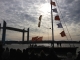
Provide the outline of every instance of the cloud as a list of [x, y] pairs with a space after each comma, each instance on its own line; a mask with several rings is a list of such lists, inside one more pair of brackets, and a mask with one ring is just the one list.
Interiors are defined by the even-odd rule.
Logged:
[[[65, 22], [68, 22], [69, 23], [70, 22], [71, 25], [71, 22], [73, 23], [74, 22], [74, 23], [79, 23], [80, 22], [80, 18], [79, 18], [80, 15], [79, 12], [80, 12], [79, 4], [80, 4], [80, 1], [79, 0], [76, 1], [76, 0], [64, 0], [64, 4], [61, 4], [62, 2], [59, 3], [59, 6], [62, 14], [61, 19], [63, 15], [63, 17]], [[68, 22], [68, 21], [70, 21]], [[64, 6], [63, 5], [64, 5]], [[64, 8], [65, 8], [65, 9]]]
[[[50, 1], [48, 0], [0, 0], [0, 20], [1, 24], [3, 24], [3, 20], [5, 20], [7, 22], [7, 26], [19, 28], [23, 29], [24, 27], [27, 31], [27, 28], [30, 28], [30, 36], [37, 35], [39, 35], [39, 33], [45, 33], [41, 35], [44, 35], [46, 38], [46, 34], [49, 33], [45, 30], [48, 28], [51, 28], [52, 27], [51, 24], [51, 15], [50, 11], [46, 11], [49, 9], [50, 9]], [[74, 34], [74, 32], [77, 31], [75, 34], [75, 35], [79, 35], [78, 31], [79, 33], [80, 20], [79, 15], [80, 17], [80, 7], [79, 9], [80, 0], [57, 0], [57, 3], [56, 0], [54, 1], [56, 2], [56, 6], [55, 9], [56, 7], [58, 11], [58, 15], [60, 16], [61, 21], [63, 24], [63, 26], [65, 26], [64, 21], [68, 27], [70, 31], [70, 34], [71, 32], [73, 36]], [[54, 29], [55, 33], [58, 32], [60, 31], [58, 30], [62, 31], [62, 30], [57, 28], [56, 23], [59, 23], [54, 21]], [[41, 14], [42, 14], [42, 17], [41, 26], [42, 27], [38, 28], [38, 26], [37, 26], [39, 21], [38, 19]], [[50, 33], [51, 35], [51, 30]], [[54, 17], [53, 18], [54, 20]]]

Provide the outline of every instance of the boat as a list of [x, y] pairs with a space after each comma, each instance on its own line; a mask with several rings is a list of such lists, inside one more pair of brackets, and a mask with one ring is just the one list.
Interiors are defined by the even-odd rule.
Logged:
[[65, 57], [67, 53], [70, 52], [74, 55], [76, 55], [76, 51], [78, 47], [56, 47], [52, 48], [54, 47], [41, 46], [32, 46], [34, 47], [30, 46], [27, 48], [30, 50], [34, 50], [38, 53], [42, 50], [46, 53], [48, 54], [49, 52], [49, 50], [53, 48], [57, 55], [65, 55]]
[[[53, 48], [56, 53], [56, 54], [61, 55], [65, 55], [69, 52], [70, 52], [74, 55], [76, 55], [76, 51], [78, 47], [75, 47], [73, 43], [73, 47], [54, 47], [54, 28], [52, 27], [54, 27], [53, 24], [53, 12], [57, 12], [56, 13], [58, 12], [56, 8], [53, 9], [52, 6], [56, 6], [55, 2], [54, 2], [51, 0], [51, 16], [52, 28], [51, 27], [52, 31], [52, 41], [53, 43], [51, 43], [52, 46], [51, 47], [39, 46], [29, 47], [29, 49], [32, 49], [30, 50], [35, 49], [36, 49], [36, 51], [44, 50], [45, 52], [49, 52], [49, 49], [52, 48]], [[63, 28], [63, 31], [59, 34], [61, 34], [61, 37], [65, 37], [66, 35], [64, 29], [60, 20], [59, 15], [56, 15], [55, 18], [55, 20], [60, 21], [60, 23], [56, 25], [58, 25], [58, 28]], [[40, 27], [40, 26], [42, 15], [41, 14], [39, 18], [39, 22], [38, 25], [39, 23], [38, 27]], [[67, 25], [66, 27], [68, 32], [71, 39], [72, 41], [72, 39], [68, 30]], [[66, 25], [66, 24], [65, 23], [65, 25]], [[35, 40], [35, 39], [34, 38], [34, 40]], [[41, 41], [42, 41], [42, 40], [41, 39]], [[59, 42], [59, 44], [60, 44], [60, 43]]]
[[[28, 31], [24, 29], [20, 29], [11, 27], [6, 27], [6, 22], [4, 21], [2, 29], [3, 29], [2, 38], [2, 43], [3, 45], [7, 43], [8, 44], [16, 43], [17, 44], [32, 44], [34, 42], [30, 42], [29, 39], [29, 28]], [[51, 14], [52, 28], [52, 41], [53, 43], [49, 42], [53, 45], [51, 47], [39, 46], [31, 47], [30, 45], [29, 49], [33, 50], [31, 49], [39, 49], [35, 51], [39, 51], [41, 49], [45, 51], [47, 54], [50, 48], [53, 48], [55, 52], [59, 55], [62, 54], [62, 55], [66, 55], [68, 51], [69, 52], [70, 52], [74, 55], [76, 55], [76, 51], [78, 47], [54, 47], [54, 34], [53, 31], [54, 33], [53, 26], [53, 17], [52, 10], [54, 10], [56, 12], [58, 11], [55, 9], [52, 9], [52, 5], [56, 6], [54, 2], [52, 2], [52, 0], [51, 1]], [[18, 31], [23, 33], [23, 37], [21, 42], [17, 41], [11, 41], [13, 42], [9, 41], [5, 41], [6, 29], [17, 31]], [[28, 37], [27, 41], [24, 41], [24, 32], [28, 32], [28, 34], [27, 39]], [[58, 18], [56, 18], [59, 22], [60, 20], [60, 24], [61, 22], [59, 16], [55, 16]], [[63, 37], [67, 35], [63, 34], [61, 36]], [[43, 41], [40, 43], [45, 43]], [[42, 16], [43, 15], [39, 16], [42, 17]], [[37, 26], [40, 27], [40, 26], [41, 25]], [[65, 31], [61, 32], [64, 33], [64, 32]], [[60, 27], [62, 27], [61, 25]], [[36, 43], [35, 41], [34, 43]], [[49, 43], [48, 41], [47, 43]], [[39, 23], [40, 23], [40, 22], [39, 21]]]

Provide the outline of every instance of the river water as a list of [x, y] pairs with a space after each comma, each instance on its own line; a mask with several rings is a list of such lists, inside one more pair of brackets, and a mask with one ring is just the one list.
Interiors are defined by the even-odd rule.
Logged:
[[[18, 48], [22, 50], [28, 48], [28, 46], [31, 46], [28, 44], [10, 44], [12, 45], [7, 45], [3, 46], [4, 48], [9, 47], [9, 50], [11, 48], [18, 49]], [[80, 51], [80, 44], [74, 44], [75, 47], [79, 47], [78, 48], [76, 52], [77, 55], [78, 51]], [[69, 47], [71, 46], [68, 44], [62, 44], [61, 47]], [[51, 44], [36, 44], [38, 45], [51, 46]], [[54, 44], [55, 47], [58, 47], [56, 46], [58, 45]], [[71, 45], [72, 48], [74, 46], [72, 45]]]

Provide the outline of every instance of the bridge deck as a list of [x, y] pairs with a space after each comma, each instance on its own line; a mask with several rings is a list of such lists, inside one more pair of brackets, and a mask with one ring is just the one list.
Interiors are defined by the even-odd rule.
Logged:
[[[80, 41], [5, 41], [5, 44], [29, 44], [42, 43], [57, 43], [55, 44], [59, 43], [64, 44], [70, 44], [68, 43], [73, 44], [80, 44]], [[0, 42], [1, 44], [1, 40]]]

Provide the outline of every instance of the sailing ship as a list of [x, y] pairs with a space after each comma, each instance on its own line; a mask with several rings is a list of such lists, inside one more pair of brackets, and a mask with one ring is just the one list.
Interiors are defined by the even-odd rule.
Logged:
[[[13, 44], [13, 43], [18, 43], [18, 44], [31, 44], [31, 43], [51, 43], [52, 46], [51, 47], [45, 47], [45, 46], [34, 46], [34, 47], [31, 47], [31, 46], [29, 47], [31, 49], [35, 48], [36, 49], [39, 49], [35, 51], [39, 51], [40, 49], [44, 50], [45, 52], [48, 52], [50, 48], [54, 48], [55, 51], [57, 54], [62, 54], [62, 55], [66, 54], [67, 52], [70, 52], [75, 55], [76, 54], [76, 51], [78, 47], [75, 47], [75, 46], [74, 47], [54, 47], [54, 43], [56, 42], [54, 41], [54, 30], [53, 30], [53, 10], [54, 12], [57, 12], [57, 9], [52, 9], [52, 6], [56, 6], [55, 2], [54, 2], [51, 0], [51, 22], [52, 22], [52, 28], [51, 29], [52, 29], [52, 41], [42, 41], [42, 39], [43, 37], [36, 37], [36, 38], [35, 37], [31, 39], [35, 41], [29, 41], [29, 27], [28, 30], [25, 30], [25, 29], [18, 29], [18, 28], [8, 27], [6, 26], [6, 22], [4, 20], [3, 27], [1, 27], [3, 29], [3, 33], [2, 33], [2, 41], [0, 43], [2, 43], [4, 45], [4, 44]], [[9, 29], [10, 30], [18, 31], [23, 33], [23, 38], [22, 38], [22, 41], [5, 41], [5, 36], [6, 36], [6, 29]], [[55, 16], [55, 20], [60, 21], [60, 23], [59, 24], [57, 24], [59, 28], [63, 28], [62, 24], [61, 24], [60, 18], [59, 18], [59, 15]], [[27, 35], [27, 41], [24, 41], [24, 32], [27, 32], [28, 33], [28, 35]], [[63, 31], [60, 33], [62, 37], [65, 37], [67, 35], [65, 34], [64, 28]], [[42, 18], [42, 15], [40, 15], [40, 17], [39, 17], [39, 23], [38, 23], [38, 27], [40, 27], [41, 19]], [[38, 39], [38, 41], [36, 41]], [[56, 43], [58, 43], [57, 41]], [[36, 39], [36, 38], [38, 38]], [[70, 34], [69, 34], [70, 35]], [[61, 43], [61, 42], [60, 42]]]
[[[76, 55], [76, 51], [78, 47], [75, 47], [74, 43], [72, 48], [71, 46], [69, 47], [54, 47], [54, 33], [53, 22], [53, 12], [58, 13], [57, 8], [52, 9], [54, 8], [51, 7], [56, 6], [55, 2], [54, 2], [51, 0], [50, 0], [51, 8], [51, 16], [52, 28], [51, 27], [52, 31], [52, 41], [53, 43], [51, 43], [52, 47], [50, 48], [54, 48], [55, 52], [59, 55], [64, 55], [68, 53], [66, 52], [70, 52], [74, 55]], [[62, 25], [59, 15], [57, 14], [55, 17], [56, 22], [57, 21], [60, 21], [60, 23], [57, 24], [58, 28], [62, 28], [64, 30], [60, 33], [61, 37], [65, 37], [65, 35], [67, 39], [68, 39], [66, 34], [65, 33], [64, 29]], [[35, 46], [34, 48], [38, 49], [39, 51], [40, 49], [39, 50], [40, 47], [43, 51], [43, 47], [47, 49], [44, 50], [48, 52], [49, 48], [50, 47], [40, 46]], [[40, 37], [40, 39], [37, 37], [39, 36], [35, 37], [32, 37], [32, 41], [36, 41], [34, 40], [38, 41], [42, 41], [42, 37]], [[41, 16], [40, 14], [39, 19], [38, 27], [40, 27], [42, 15]], [[65, 25], [71, 39], [72, 41], [72, 39], [69, 32], [67, 27], [65, 23]], [[61, 43], [56, 43], [59, 44], [61, 45]], [[30, 46], [30, 48], [31, 48], [31, 47]]]
[[[73, 43], [73, 47], [59, 47], [61, 48], [58, 47], [54, 48], [54, 44], [53, 43], [53, 47], [55, 51], [59, 54], [65, 54], [69, 52], [70, 52], [75, 55], [76, 53], [76, 49], [79, 47], [75, 47]], [[52, 26], [52, 39], [54, 42], [54, 38], [53, 25], [53, 12], [59, 13], [58, 12], [56, 8], [52, 9], [52, 6], [56, 6], [56, 3], [51, 0], [51, 14]], [[56, 25], [58, 25], [58, 28], [63, 28], [63, 31], [60, 33], [61, 37], [65, 37], [65, 35], [67, 39], [67, 37], [64, 30], [63, 25], [62, 27], [61, 21], [59, 17], [59, 15], [57, 15], [56, 17], [55, 15], [55, 20], [58, 21], [60, 21], [61, 22]], [[72, 41], [72, 39], [69, 32], [67, 27], [65, 23], [65, 25], [71, 39]], [[56, 2], [57, 2], [57, 1], [56, 0]]]

